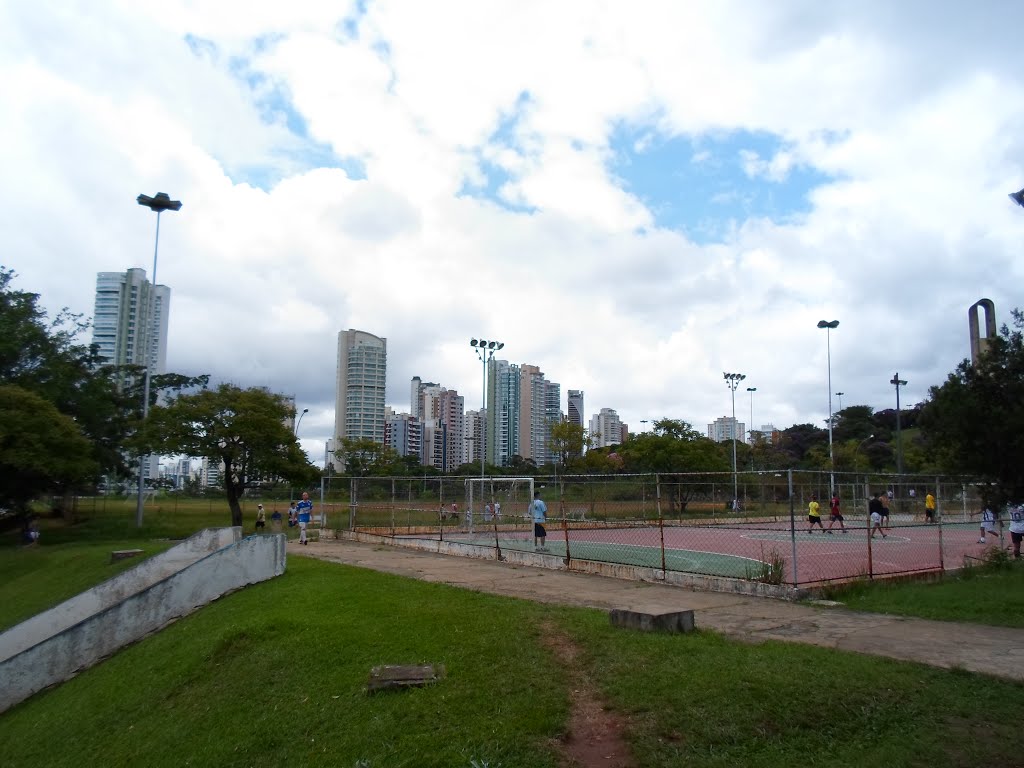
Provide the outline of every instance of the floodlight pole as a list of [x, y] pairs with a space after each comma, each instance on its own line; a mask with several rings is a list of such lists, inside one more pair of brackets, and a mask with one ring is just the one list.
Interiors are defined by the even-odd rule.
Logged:
[[750, 435], [750, 440], [751, 470], [752, 472], [754, 469], [753, 440], [753, 396], [757, 389], [756, 387], [748, 387], [746, 391], [750, 394], [750, 422], [748, 431]]
[[896, 414], [897, 436], [897, 474], [901, 476], [903, 472], [902, 465], [901, 424], [900, 405], [900, 387], [906, 385], [908, 381], [900, 379], [897, 371], [889, 383], [894, 385], [896, 389]]
[[828, 422], [829, 451], [830, 465], [830, 496], [835, 494], [835, 467], [833, 447], [833, 421], [832, 398], [831, 371], [830, 348], [830, 331], [838, 327], [840, 321], [836, 320], [828, 321], [822, 320], [817, 323], [817, 328], [826, 330], [827, 344], [828, 396], [829, 417]]
[[[482, 398], [481, 413], [486, 412], [488, 419], [490, 415], [486, 405], [486, 390], [487, 366], [496, 351], [500, 350], [504, 347], [504, 343], [497, 341], [472, 338], [470, 342], [482, 364]], [[485, 420], [480, 427], [481, 440], [479, 442], [481, 469], [480, 481], [481, 485], [480, 503], [484, 505], [485, 489], [485, 466], [487, 439], [487, 425]]]
[[740, 382], [746, 378], [745, 374], [735, 373], [723, 373], [726, 384], [731, 390], [732, 410], [732, 436], [733, 440], [732, 453], [733, 489], [734, 490], [732, 507], [734, 508], [738, 500], [738, 487], [737, 464], [736, 441], [735, 396], [735, 392]]
[[[144, 354], [145, 365], [143, 391], [142, 419], [143, 423], [148, 416], [152, 354], [151, 354], [155, 320], [158, 252], [160, 227], [160, 215], [164, 210], [179, 211], [182, 205], [180, 201], [171, 200], [167, 193], [161, 192], [152, 197], [140, 193], [137, 198], [137, 204], [148, 207], [157, 214], [152, 277], [152, 287], [150, 294], [152, 304]], [[144, 499], [144, 474], [146, 457], [143, 453], [139, 459], [138, 488], [136, 519], [136, 526], [141, 527], [143, 523]]]

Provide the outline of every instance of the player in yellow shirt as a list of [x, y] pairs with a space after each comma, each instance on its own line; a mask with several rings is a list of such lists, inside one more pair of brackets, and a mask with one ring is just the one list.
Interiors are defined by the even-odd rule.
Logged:
[[808, 533], [812, 533], [814, 525], [817, 524], [823, 531], [825, 530], [821, 520], [820, 506], [818, 501], [816, 495], [812, 495], [808, 508], [808, 518], [809, 528]]
[[925, 510], [926, 522], [931, 523], [935, 523], [936, 503], [935, 498], [929, 491], [925, 498]]

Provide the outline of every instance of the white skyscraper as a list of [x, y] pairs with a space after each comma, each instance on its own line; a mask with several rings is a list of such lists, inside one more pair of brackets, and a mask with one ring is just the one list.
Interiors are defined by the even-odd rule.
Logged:
[[[98, 354], [106, 365], [123, 366], [128, 365], [149, 366], [151, 374], [165, 374], [170, 290], [167, 286], [150, 284], [143, 268], [132, 268], [124, 272], [101, 272], [97, 274], [92, 343], [98, 345]], [[159, 457], [154, 455], [145, 459], [144, 476], [153, 480], [159, 479]], [[118, 381], [122, 386], [128, 381], [123, 375]]]
[[622, 426], [618, 414], [614, 409], [602, 408], [599, 413], [592, 416], [590, 420], [589, 431], [595, 447], [602, 447], [620, 444], [622, 440]]
[[[335, 434], [340, 448], [343, 439], [369, 439], [381, 445], [385, 444], [385, 399], [387, 344], [386, 339], [363, 331], [351, 329], [339, 332], [338, 341], [335, 423]], [[339, 471], [343, 468], [335, 459], [335, 466]]]
[[92, 343], [98, 345], [99, 354], [107, 365], [150, 365], [151, 374], [166, 373], [166, 354], [170, 288], [162, 285], [153, 285], [147, 280], [145, 269], [133, 268], [123, 272], [101, 272], [97, 274]]

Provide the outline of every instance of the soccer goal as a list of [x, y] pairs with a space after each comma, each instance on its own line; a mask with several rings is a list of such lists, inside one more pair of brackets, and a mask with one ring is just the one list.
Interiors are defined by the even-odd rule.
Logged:
[[485, 477], [485, 478], [465, 478], [467, 506], [466, 523], [471, 534], [475, 527], [483, 527], [488, 530], [493, 530], [495, 526], [512, 526], [521, 525], [530, 521], [530, 504], [533, 498], [534, 488], [534, 477]]

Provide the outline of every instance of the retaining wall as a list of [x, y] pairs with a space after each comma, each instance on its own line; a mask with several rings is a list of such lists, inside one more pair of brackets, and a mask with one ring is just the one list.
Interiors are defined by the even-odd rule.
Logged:
[[63, 681], [135, 641], [233, 590], [283, 574], [286, 562], [286, 538], [284, 534], [257, 535], [241, 539], [241, 528], [205, 530], [175, 547], [0, 635], [0, 713], [40, 690]]

